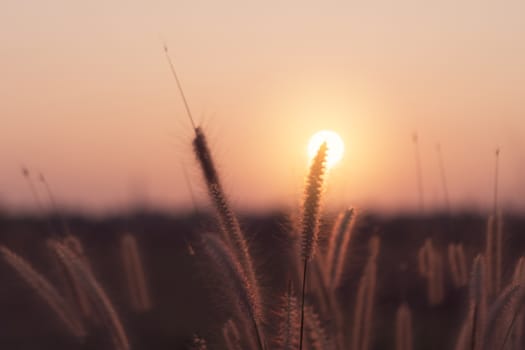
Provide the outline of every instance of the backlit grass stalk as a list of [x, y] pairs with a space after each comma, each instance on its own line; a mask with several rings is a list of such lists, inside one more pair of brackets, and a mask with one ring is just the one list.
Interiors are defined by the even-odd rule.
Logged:
[[240, 263], [246, 275], [254, 293], [259, 294], [259, 287], [246, 239], [241, 229], [236, 216], [233, 212], [224, 193], [205, 136], [200, 127], [195, 127], [195, 137], [193, 141], [194, 152], [196, 156], [203, 174], [208, 189], [208, 193], [215, 207], [224, 238], [228, 245], [232, 248]]
[[306, 332], [308, 340], [309, 349], [314, 350], [329, 350], [334, 348], [334, 347], [327, 334], [325, 329], [321, 323], [319, 316], [311, 305], [307, 305], [305, 308], [305, 324]]
[[[54, 259], [61, 273], [60, 274], [62, 281], [63, 290], [65, 290], [71, 303], [77, 306], [78, 309], [84, 317], [89, 318], [96, 322], [97, 320], [83, 285], [77, 276], [71, 273], [71, 272], [55, 254]], [[85, 265], [89, 268], [89, 262], [84, 252], [83, 246], [80, 240], [76, 237], [70, 234], [67, 234], [62, 240], [63, 244], [67, 246], [71, 250], [82, 260]]]
[[451, 243], [448, 247], [448, 258], [449, 266], [454, 286], [457, 287], [462, 287], [468, 284], [468, 272], [466, 260], [462, 244], [458, 243], [458, 244]]
[[219, 237], [207, 233], [203, 238], [204, 248], [209, 257], [213, 260], [214, 264], [218, 267], [218, 271], [222, 272], [230, 283], [232, 296], [232, 300], [238, 300], [241, 309], [245, 311], [253, 325], [259, 349], [263, 349], [263, 340], [260, 327], [261, 323], [261, 310], [260, 301], [258, 295], [253, 289], [245, 272], [242, 268], [238, 260], [231, 250]]
[[498, 294], [502, 287], [502, 279], [503, 257], [503, 222], [502, 218], [501, 213], [496, 213], [496, 235], [495, 250], [496, 248], [495, 255], [495, 264], [494, 268], [495, 272], [495, 278], [494, 282], [495, 284], [495, 293]]
[[76, 276], [82, 284], [88, 295], [91, 303], [102, 320], [106, 328], [109, 332], [114, 346], [116, 350], [130, 350], [130, 345], [127, 336], [120, 320], [115, 310], [113, 305], [104, 290], [94, 276], [89, 268], [75, 252], [65, 245], [55, 240], [48, 240], [48, 246], [51, 249], [70, 271], [70, 273]]
[[487, 227], [485, 245], [485, 252], [487, 260], [487, 287], [486, 285], [488, 296], [493, 299], [499, 292], [501, 288], [502, 279], [501, 275], [502, 271], [502, 256], [503, 224], [501, 215], [497, 214], [498, 215], [490, 215], [487, 221]]
[[310, 273], [310, 279], [308, 283], [317, 293], [317, 298], [320, 316], [322, 315], [331, 319], [330, 336], [338, 340], [335, 344], [337, 350], [344, 349], [344, 317], [343, 310], [339, 302], [337, 293], [329, 287], [326, 274], [325, 258], [318, 253], [309, 263]]
[[490, 310], [485, 328], [483, 346], [483, 350], [504, 349], [506, 344], [509, 339], [511, 333], [517, 317], [522, 308], [524, 296], [523, 289], [521, 286], [510, 283], [498, 296], [492, 305]]
[[254, 293], [259, 294], [259, 287], [251, 256], [244, 235], [241, 230], [237, 219], [232, 210], [224, 193], [216, 167], [204, 133], [200, 127], [196, 126], [187, 100], [181, 83], [169, 54], [167, 45], [164, 43], [164, 51], [173, 77], [176, 83], [185, 108], [195, 134], [193, 141], [193, 149], [204, 177], [209, 195], [215, 207], [225, 241], [234, 251], [246, 275]]
[[500, 150], [498, 147], [495, 152], [494, 176], [493, 203], [492, 221], [489, 217], [489, 221], [487, 231], [486, 251], [487, 261], [487, 267], [489, 270], [489, 297], [494, 298], [499, 294], [502, 284], [502, 245], [503, 223], [500, 211], [499, 210], [498, 195], [499, 185], [499, 164]]
[[462, 325], [456, 344], [455, 350], [477, 350], [481, 349], [484, 329], [487, 316], [487, 302], [485, 278], [485, 258], [480, 254], [474, 260], [470, 277], [469, 286], [469, 306], [466, 317]]
[[430, 301], [431, 305], [438, 305], [443, 301], [444, 297], [444, 268], [442, 255], [436, 250], [432, 248], [431, 255], [431, 270], [432, 272], [429, 278]]
[[360, 280], [358, 290], [355, 307], [352, 337], [352, 350], [368, 350], [370, 342], [373, 320], [374, 303], [376, 290], [377, 276], [377, 259], [380, 247], [380, 241], [378, 237], [373, 237], [370, 241], [370, 254], [363, 275]]
[[[525, 325], [525, 316], [523, 312], [520, 312], [516, 319], [511, 335], [511, 339], [509, 340], [512, 344], [512, 348], [516, 350], [521, 350], [523, 347], [523, 333]], [[516, 264], [512, 280], [514, 284], [518, 284], [525, 287], [525, 257], [521, 256]]]
[[429, 237], [418, 252], [418, 265], [419, 273], [427, 280], [427, 297], [430, 304], [433, 305], [439, 304], [443, 300], [444, 294], [443, 261], [440, 255], [433, 246], [432, 241]]
[[413, 333], [412, 316], [411, 311], [409, 307], [405, 302], [398, 307], [396, 314], [396, 350], [413, 350]]
[[131, 305], [134, 310], [138, 312], [144, 312], [151, 309], [151, 299], [150, 297], [142, 260], [135, 236], [127, 233], [121, 237], [121, 256], [125, 273]]
[[293, 292], [291, 283], [289, 283], [288, 289], [285, 295], [281, 299], [279, 308], [277, 312], [279, 323], [277, 336], [274, 342], [274, 348], [282, 350], [296, 350], [299, 343], [299, 323], [298, 302], [296, 297]]
[[238, 328], [234, 321], [230, 318], [224, 325], [222, 329], [223, 337], [227, 350], [242, 350], [240, 333]]
[[340, 286], [347, 255], [350, 240], [351, 240], [353, 228], [355, 224], [355, 212], [353, 208], [350, 208], [341, 213], [338, 218], [331, 233], [326, 261], [326, 269], [329, 276], [329, 284], [332, 289], [335, 289]]
[[49, 306], [59, 318], [69, 331], [76, 337], [83, 337], [87, 335], [82, 320], [72, 307], [67, 302], [46, 278], [36, 271], [33, 268], [28, 262], [4, 246], [0, 246], [0, 252], [4, 259]]
[[315, 289], [314, 291], [316, 292], [319, 305], [319, 310], [321, 314], [331, 313], [331, 302], [335, 299], [332, 297], [333, 293], [329, 290], [326, 273], [325, 261], [320, 255], [316, 255], [312, 260], [309, 265], [310, 271], [311, 269], [310, 275], [309, 286]]
[[495, 215], [490, 215], [487, 220], [486, 230], [485, 247], [485, 258], [486, 256], [485, 273], [486, 278], [485, 285], [486, 293], [489, 298], [493, 296], [495, 287], [494, 286], [494, 270], [493, 272], [495, 257], [494, 258], [495, 226]]
[[304, 263], [302, 283], [301, 310], [300, 335], [299, 348], [301, 350], [303, 344], [304, 312], [307, 272], [308, 263], [313, 257], [317, 247], [321, 198], [323, 190], [325, 173], [326, 173], [327, 143], [323, 142], [317, 151], [316, 155], [312, 161], [306, 182], [302, 209], [301, 226], [301, 255]]

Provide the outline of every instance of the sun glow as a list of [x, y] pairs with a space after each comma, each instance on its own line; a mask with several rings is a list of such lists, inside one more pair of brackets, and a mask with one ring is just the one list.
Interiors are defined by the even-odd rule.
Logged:
[[308, 146], [308, 156], [310, 160], [314, 158], [319, 148], [323, 142], [326, 142], [328, 147], [327, 160], [326, 166], [329, 168], [333, 167], [335, 164], [341, 160], [344, 153], [344, 144], [342, 139], [336, 132], [327, 130], [321, 130], [314, 134], [310, 139]]

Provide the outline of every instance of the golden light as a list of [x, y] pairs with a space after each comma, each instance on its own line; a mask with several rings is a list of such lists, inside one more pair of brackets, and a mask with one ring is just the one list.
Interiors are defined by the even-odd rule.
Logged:
[[336, 132], [328, 130], [321, 130], [314, 134], [310, 139], [308, 146], [308, 156], [310, 160], [314, 158], [319, 148], [323, 142], [326, 142], [328, 150], [327, 157], [327, 161], [326, 165], [328, 169], [332, 167], [341, 160], [344, 153], [344, 144], [342, 139]]

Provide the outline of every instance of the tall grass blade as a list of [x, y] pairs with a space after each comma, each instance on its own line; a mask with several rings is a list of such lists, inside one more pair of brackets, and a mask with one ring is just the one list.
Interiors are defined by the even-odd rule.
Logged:
[[103, 289], [90, 270], [74, 251], [65, 245], [55, 240], [48, 240], [48, 245], [52, 252], [56, 254], [70, 270], [71, 274], [75, 275], [81, 282], [87, 292], [91, 303], [97, 312], [109, 333], [110, 333], [113, 344], [117, 350], [129, 350], [130, 346], [129, 341], [121, 322], [115, 310], [113, 305]]
[[0, 246], [0, 253], [4, 259], [25, 281], [49, 306], [59, 318], [69, 331], [76, 337], [83, 337], [87, 335], [81, 318], [46, 278], [39, 273], [25, 260], [4, 246]]

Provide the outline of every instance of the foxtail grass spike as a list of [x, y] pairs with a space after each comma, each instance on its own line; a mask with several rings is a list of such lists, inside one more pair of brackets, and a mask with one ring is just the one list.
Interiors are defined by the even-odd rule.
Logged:
[[50, 282], [38, 272], [34, 270], [32, 266], [22, 258], [4, 246], [0, 246], [0, 253], [4, 259], [31, 287], [49, 306], [59, 318], [69, 331], [76, 337], [82, 337], [86, 336], [86, 331], [80, 317], [71, 307]]
[[299, 350], [302, 350], [303, 342], [304, 320], [304, 313], [307, 273], [308, 262], [313, 258], [316, 249], [318, 237], [320, 207], [326, 169], [326, 160], [328, 148], [325, 141], [319, 148], [310, 166], [310, 169], [307, 177], [302, 210], [301, 229], [301, 239], [302, 241], [301, 254], [304, 263], [302, 283], [301, 309], [300, 335], [299, 346]]
[[214, 165], [212, 156], [207, 144], [205, 136], [199, 126], [196, 130], [196, 136], [193, 142], [195, 154], [198, 160], [205, 179], [209, 195], [215, 207], [223, 235], [223, 237], [229, 246], [232, 247], [239, 261], [249, 280], [252, 289], [259, 295], [259, 289], [255, 271], [244, 233], [242, 232], [238, 221], [230, 206], [220, 183], [218, 174]]
[[175, 80], [186, 110], [189, 119], [195, 132], [195, 137], [193, 141], [194, 152], [199, 163], [207, 185], [209, 195], [213, 202], [219, 218], [224, 238], [229, 245], [234, 249], [243, 269], [248, 277], [252, 289], [257, 293], [259, 293], [258, 283], [252, 261], [245, 238], [240, 229], [237, 219], [231, 210], [219, 180], [219, 177], [216, 169], [204, 134], [201, 128], [196, 126], [181, 84], [169, 54], [167, 45], [164, 43], [164, 51], [169, 64], [172, 75]]
[[328, 148], [326, 142], [320, 146], [312, 162], [306, 182], [302, 212], [301, 230], [302, 244], [302, 256], [304, 260], [309, 260], [313, 257], [317, 245], [319, 225], [319, 219], [322, 194], [326, 169], [326, 160]]
[[259, 283], [255, 271], [252, 259], [244, 233], [242, 232], [236, 216], [230, 206], [220, 183], [218, 174], [216, 170], [210, 150], [209, 150], [205, 136], [200, 127], [195, 128], [196, 135], [193, 143], [194, 151], [205, 179], [208, 190], [208, 194], [214, 205], [221, 228], [222, 236], [227, 244], [232, 250], [239, 262], [242, 269], [247, 277], [250, 288], [255, 295], [257, 299], [260, 299]]
[[204, 133], [200, 126], [195, 129], [195, 137], [193, 141], [193, 149], [200, 166], [207, 186], [209, 191], [213, 186], [222, 193], [222, 186], [220, 182], [219, 176], [214, 163], [213, 158]]

